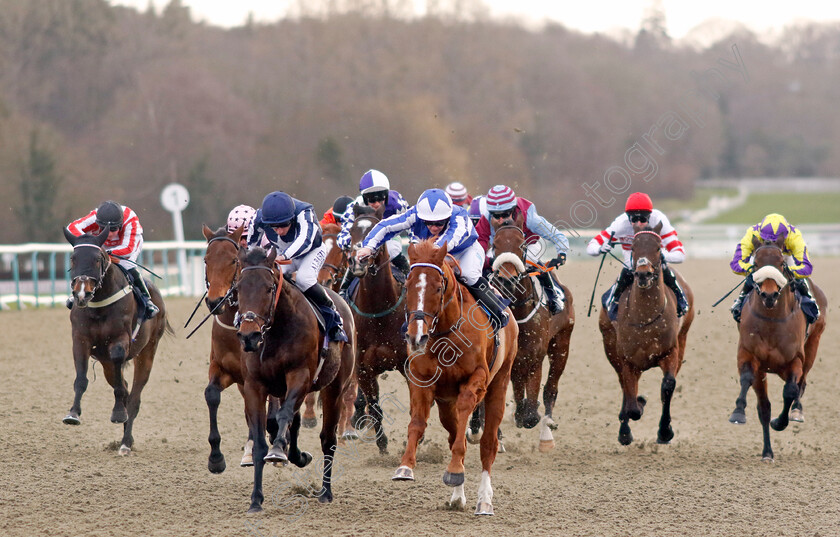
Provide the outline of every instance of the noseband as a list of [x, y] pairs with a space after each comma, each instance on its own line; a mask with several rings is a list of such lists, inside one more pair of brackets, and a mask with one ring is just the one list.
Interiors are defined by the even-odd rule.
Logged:
[[[238, 307], [238, 301], [236, 297], [236, 291], [237, 283], [236, 274], [240, 272], [240, 264], [238, 256], [235, 256], [235, 264], [236, 264], [234, 276], [231, 280], [230, 286], [227, 292], [223, 297], [223, 301], [226, 298], [231, 308]], [[240, 249], [239, 244], [228, 236], [222, 236], [213, 238], [208, 241], [208, 248], [214, 241], [227, 241], [233, 244], [237, 251]], [[206, 258], [205, 259], [205, 288], [209, 291], [210, 284], [207, 277]]]
[[78, 280], [83, 284], [89, 280], [94, 280], [95, 284], [91, 295], [95, 295], [98, 290], [100, 289], [104, 279], [105, 274], [110, 266], [110, 257], [104, 254], [101, 247], [93, 244], [78, 244], [74, 246], [74, 252], [77, 248], [86, 247], [90, 247], [98, 249], [100, 252], [100, 261], [99, 266], [100, 272], [98, 277], [94, 277], [85, 275], [80, 275], [73, 278], [74, 282]]
[[249, 270], [263, 269], [271, 272], [274, 280], [270, 294], [273, 298], [272, 301], [273, 306], [270, 310], [267, 317], [250, 310], [244, 313], [238, 313], [235, 319], [234, 324], [238, 330], [242, 322], [255, 322], [259, 320], [263, 322], [259, 329], [261, 337], [269, 330], [273, 322], [275, 312], [279, 296], [278, 288], [279, 286], [279, 281], [275, 273], [273, 268], [262, 265], [247, 266], [240, 271], [243, 273]]

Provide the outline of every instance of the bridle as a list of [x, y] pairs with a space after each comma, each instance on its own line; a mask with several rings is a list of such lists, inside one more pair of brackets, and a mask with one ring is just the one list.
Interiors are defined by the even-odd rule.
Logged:
[[[271, 307], [267, 317], [259, 314], [251, 310], [238, 314], [234, 322], [234, 324], [238, 330], [243, 322], [252, 322], [258, 324], [261, 339], [270, 328], [273, 322], [276, 308], [279, 297], [279, 279], [278, 275], [273, 268], [263, 265], [255, 265], [246, 267], [241, 269], [241, 273], [251, 270], [268, 270], [272, 275], [273, 281], [271, 289], [269, 293], [272, 298], [271, 302], [274, 307]], [[263, 322], [261, 326], [257, 323], [258, 320]]]
[[[328, 269], [331, 274], [330, 278], [325, 281], [322, 285], [329, 287], [333, 285], [341, 272], [341, 266], [337, 266], [330, 263], [324, 262], [321, 269]], [[347, 265], [347, 255], [345, 251], [340, 249], [341, 253], [341, 260], [340, 265]], [[335, 233], [323, 234], [322, 239], [332, 238], [337, 241], [338, 234]], [[336, 243], [336, 247], [338, 247]]]
[[91, 295], [92, 297], [101, 288], [106, 273], [111, 264], [110, 257], [105, 254], [101, 247], [94, 244], [78, 244], [73, 247], [75, 252], [76, 248], [89, 247], [95, 248], [100, 251], [99, 268], [99, 275], [96, 277], [85, 275], [80, 275], [73, 278], [74, 283], [78, 281], [82, 284], [90, 280], [95, 281]]
[[[406, 326], [410, 326], [410, 322], [419, 321], [429, 325], [429, 337], [437, 337], [445, 334], [451, 332], [453, 328], [445, 332], [437, 333], [434, 332], [440, 316], [455, 298], [455, 293], [453, 292], [449, 300], [444, 303], [445, 298], [448, 287], [448, 280], [444, 271], [440, 266], [432, 263], [419, 262], [411, 264], [409, 270], [409, 274], [415, 267], [421, 267], [432, 268], [439, 272], [443, 281], [443, 285], [439, 287], [440, 297], [438, 313], [434, 314], [429, 313], [423, 310], [412, 310], [406, 312]], [[426, 317], [431, 318], [431, 322], [426, 321]], [[463, 296], [460, 300], [463, 301]]]
[[[237, 276], [236, 275], [240, 273], [240, 262], [238, 256], [235, 256], [235, 267], [234, 276], [231, 280], [229, 288], [222, 301], [227, 300], [231, 308], [239, 306], [236, 294], [237, 280]], [[208, 249], [213, 242], [218, 241], [226, 241], [232, 243], [238, 252], [240, 247], [238, 243], [228, 236], [221, 236], [210, 239], [207, 246]], [[205, 286], [207, 291], [209, 291], [210, 283], [207, 274], [207, 261], [205, 255]]]
[[[657, 279], [662, 270], [662, 266], [661, 262], [657, 265], [650, 259], [646, 257], [641, 257], [638, 259], [633, 259], [633, 268], [634, 278], [639, 277], [643, 274], [638, 272], [634, 269], [644, 266], [649, 266], [653, 267], [653, 271], [644, 273], [645, 278], [649, 277], [653, 280]], [[660, 235], [654, 231], [644, 230], [636, 233], [633, 238], [633, 244], [639, 236], [646, 235], [652, 235], [658, 240], [657, 253], [656, 258], [661, 257], [661, 252], [662, 244]]]

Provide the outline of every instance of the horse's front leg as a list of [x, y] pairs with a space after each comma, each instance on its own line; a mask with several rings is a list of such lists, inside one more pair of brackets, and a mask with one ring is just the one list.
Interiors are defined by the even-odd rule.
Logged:
[[433, 387], [420, 387], [409, 381], [410, 405], [410, 411], [411, 419], [409, 424], [406, 447], [400, 465], [391, 480], [414, 480], [413, 469], [416, 465], [416, 454], [419, 441], [424, 435], [434, 397]]
[[747, 420], [745, 411], [747, 404], [747, 393], [749, 389], [753, 384], [755, 380], [755, 369], [753, 365], [753, 356], [744, 349], [739, 349], [738, 354], [738, 360], [740, 376], [740, 392], [736, 402], [736, 406], [729, 418], [729, 422], [736, 424], [745, 424]]
[[246, 379], [244, 388], [245, 410], [250, 431], [250, 437], [254, 440], [253, 453], [254, 479], [250, 505], [248, 513], [254, 513], [262, 511], [262, 505], [264, 498], [262, 490], [262, 479], [265, 462], [264, 458], [268, 450], [267, 444], [265, 439], [266, 409], [267, 392], [263, 386], [257, 382]]
[[671, 425], [671, 418], [670, 405], [676, 385], [676, 381], [675, 376], [679, 368], [679, 349], [675, 346], [663, 359], [660, 363], [661, 368], [663, 371], [663, 378], [661, 384], [661, 390], [662, 412], [657, 435], [657, 444], [669, 444], [674, 435]]
[[[281, 407], [275, 416], [278, 428], [276, 436], [273, 440], [273, 444], [265, 457], [265, 462], [277, 462], [285, 464], [289, 461], [289, 428], [296, 420], [298, 425], [300, 421], [297, 415], [305, 397], [310, 382], [310, 375], [308, 369], [297, 369], [286, 373], [286, 392]], [[295, 441], [298, 436], [295, 432]]]
[[781, 413], [778, 418], [771, 420], [770, 424], [773, 429], [777, 431], [782, 431], [789, 425], [789, 412], [792, 404], [799, 399], [799, 379], [801, 375], [801, 361], [795, 359], [792, 370], [789, 374], [783, 390], [783, 408]]
[[543, 400], [546, 419], [546, 425], [553, 430], [557, 429], [557, 425], [553, 419], [553, 408], [557, 399], [559, 381], [564, 371], [567, 361], [573, 324], [553, 337], [549, 343], [548, 351], [549, 369], [547, 378], [543, 393]]
[[632, 432], [629, 426], [629, 420], [638, 420], [642, 416], [645, 403], [645, 399], [638, 395], [638, 381], [641, 373], [626, 364], [625, 364], [619, 374], [620, 381], [623, 393], [622, 409], [619, 414], [620, 426], [618, 441], [623, 445], [629, 445], [633, 440]]
[[[466, 450], [466, 426], [470, 416], [477, 404], [485, 395], [487, 383], [487, 372], [483, 369], [477, 369], [470, 377], [468, 381], [461, 385], [460, 392], [455, 404], [456, 436], [450, 447], [452, 456], [443, 477], [444, 484], [454, 487], [464, 484], [464, 461]], [[493, 426], [491, 435], [488, 411], [485, 406], [485, 430], [482, 436], [482, 445], [488, 434], [492, 437], [495, 458], [495, 451], [497, 439], [496, 435], [497, 423]]]
[[754, 380], [752, 385], [757, 397], [757, 410], [763, 433], [763, 446], [762, 459], [767, 462], [772, 462], [774, 458], [770, 440], [769, 427], [771, 412], [771, 404], [767, 395], [766, 373], [760, 371]]
[[[209, 413], [210, 430], [208, 440], [211, 450], [208, 460], [208, 470], [212, 473], [220, 473], [224, 471], [226, 467], [225, 459], [223, 454], [220, 449], [221, 436], [218, 429], [217, 414], [221, 399], [221, 393], [227, 386], [223, 383], [221, 370], [213, 360], [213, 352], [211, 349], [211, 354], [209, 376], [209, 381], [204, 393]], [[231, 383], [226, 375], [227, 385]]]
[[127, 398], [127, 410], [128, 418], [124, 425], [124, 432], [122, 442], [119, 450], [119, 454], [124, 456], [129, 454], [134, 440], [132, 435], [134, 422], [138, 414], [141, 403], [141, 394], [150, 377], [152, 367], [157, 346], [157, 341], [148, 343], [144, 349], [134, 359], [134, 370], [132, 388]]
[[87, 388], [88, 384], [87, 374], [88, 366], [88, 361], [90, 354], [90, 346], [87, 340], [83, 340], [80, 336], [74, 334], [73, 345], [73, 353], [76, 376], [74, 383], [74, 400], [68, 414], [63, 419], [63, 423], [70, 425], [79, 425], [81, 422], [80, 418], [81, 414], [81, 399]]

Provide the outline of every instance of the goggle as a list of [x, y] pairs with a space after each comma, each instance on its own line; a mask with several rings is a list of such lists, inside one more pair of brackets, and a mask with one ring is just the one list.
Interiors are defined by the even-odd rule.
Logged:
[[283, 222], [274, 224], [270, 224], [270, 227], [275, 228], [286, 228], [291, 226], [292, 222], [292, 220], [291, 220]]
[[628, 213], [628, 217], [631, 223], [647, 223], [650, 217], [649, 213]]
[[429, 227], [443, 227], [447, 224], [449, 220], [445, 219], [446, 220], [434, 221], [425, 221], [425, 225]]
[[506, 218], [511, 217], [513, 213], [513, 208], [508, 210], [492, 212], [490, 213], [492, 218], [498, 219], [502, 219]]
[[388, 196], [388, 191], [383, 191], [381, 192], [376, 192], [365, 194], [363, 194], [363, 199], [367, 205], [368, 204], [378, 202], [383, 202], [387, 200]]
[[118, 231], [121, 227], [118, 223], [100, 222], [98, 221], [96, 222], [100, 229], [106, 229], [106, 228], [111, 232]]

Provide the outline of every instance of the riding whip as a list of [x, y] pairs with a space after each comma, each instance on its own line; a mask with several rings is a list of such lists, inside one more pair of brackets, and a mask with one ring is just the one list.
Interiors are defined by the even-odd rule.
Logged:
[[[591, 310], [593, 305], [595, 292], [597, 288], [597, 284], [604, 261], [608, 252], [604, 252], [600, 263], [592, 293], [590, 300], [589, 308], [587, 316], [588, 318], [591, 314]], [[612, 244], [614, 233], [613, 231], [610, 236], [608, 244]]]
[[201, 298], [199, 300], [194, 309], [192, 313], [189, 317], [184, 326], [185, 329], [194, 316], [206, 295], [207, 295], [207, 291], [205, 291]]
[[109, 256], [119, 259], [124, 260], [130, 261], [140, 268], [146, 271], [156, 278], [160, 279], [164, 279], [158, 275], [154, 272], [146, 267], [135, 261], [131, 261], [128, 257], [113, 254], [109, 252]]

